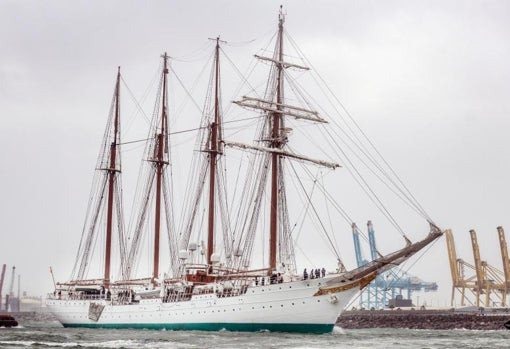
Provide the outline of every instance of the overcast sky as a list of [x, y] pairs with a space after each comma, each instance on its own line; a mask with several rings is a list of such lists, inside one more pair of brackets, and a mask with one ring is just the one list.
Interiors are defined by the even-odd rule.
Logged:
[[[394, 167], [427, 211], [441, 227], [454, 229], [459, 257], [472, 261], [468, 230], [477, 229], [482, 258], [502, 269], [496, 230], [499, 224], [510, 230], [510, 140], [510, 3], [505, 1], [308, 1], [281, 1], [288, 15], [286, 28], [339, 98]], [[141, 95], [157, 67], [159, 56], [164, 51], [175, 57], [186, 57], [217, 35], [232, 43], [245, 43], [274, 33], [279, 1], [7, 1], [0, 1], [0, 161], [0, 264], [16, 265], [22, 277], [22, 288], [35, 296], [52, 290], [48, 266], [53, 266], [59, 280], [69, 276], [80, 237], [93, 170], [112, 94], [116, 67], [121, 64], [125, 77], [137, 96]], [[440, 292], [422, 297], [443, 306], [449, 298], [451, 284], [445, 242], [441, 239], [410, 271], [424, 280], [439, 282]], [[254, 44], [258, 48], [266, 42]]]

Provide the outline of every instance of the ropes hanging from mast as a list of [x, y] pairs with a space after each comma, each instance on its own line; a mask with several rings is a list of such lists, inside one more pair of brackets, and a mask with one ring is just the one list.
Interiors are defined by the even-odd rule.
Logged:
[[[184, 213], [184, 224], [181, 230], [180, 243], [181, 249], [188, 250], [192, 234], [196, 240], [200, 238], [200, 232], [196, 223], [199, 214], [203, 214], [207, 222], [207, 241], [205, 255], [205, 263], [209, 265], [208, 270], [212, 272], [213, 254], [217, 252], [216, 243], [217, 218], [219, 209], [223, 234], [223, 244], [227, 255], [230, 251], [230, 227], [226, 205], [226, 179], [223, 172], [224, 168], [221, 158], [223, 154], [223, 126], [221, 106], [220, 59], [220, 40], [218, 36], [215, 40], [214, 56], [210, 78], [202, 114], [201, 126], [197, 130], [202, 131], [197, 134], [196, 146], [201, 151], [193, 157], [186, 191], [193, 194], [186, 197], [186, 203]], [[207, 198], [204, 192], [206, 184], [208, 188]], [[202, 211], [200, 208], [202, 200], [204, 201]], [[207, 173], [209, 177], [207, 182]]]
[[[162, 55], [163, 63], [160, 86], [155, 106], [148, 139], [145, 151], [146, 164], [142, 167], [139, 179], [143, 182], [140, 206], [134, 229], [131, 238], [131, 244], [128, 254], [128, 277], [132, 277], [134, 272], [133, 267], [137, 263], [142, 233], [146, 225], [149, 204], [154, 200], [154, 227], [152, 261], [152, 278], [154, 284], [159, 277], [160, 245], [161, 226], [164, 219], [168, 235], [171, 255], [176, 256], [176, 249], [175, 235], [173, 231], [173, 215], [171, 209], [171, 203], [168, 196], [170, 187], [166, 169], [170, 162], [170, 151], [168, 143], [168, 105], [167, 76], [169, 71], [168, 62], [168, 54]], [[174, 266], [170, 268], [175, 271]]]
[[97, 239], [100, 229], [99, 225], [102, 214], [106, 214], [106, 225], [104, 241], [104, 252], [103, 283], [105, 287], [109, 286], [111, 279], [111, 266], [113, 230], [116, 222], [117, 236], [120, 258], [120, 271], [122, 276], [125, 269], [125, 250], [126, 246], [124, 232], [124, 222], [122, 210], [121, 171], [120, 140], [120, 84], [121, 76], [119, 67], [117, 72], [115, 88], [108, 120], [96, 166], [96, 173], [91, 191], [90, 198], [78, 253], [71, 277], [74, 280], [82, 280], [88, 273], [91, 258], [94, 252], [94, 243]]
[[[313, 72], [312, 76], [317, 83], [317, 85], [323, 92], [339, 118], [330, 118], [330, 121], [338, 128], [331, 131], [336, 133], [337, 129], [350, 140], [353, 146], [357, 147], [361, 154], [365, 156], [370, 163], [388, 180], [387, 184], [391, 185], [397, 191], [402, 195], [402, 199], [411, 206], [424, 218], [432, 224], [432, 220], [408, 188], [397, 174], [393, 168], [387, 161], [338, 98], [325, 82], [323, 78], [313, 67], [313, 66], [292, 38], [287, 34], [290, 42], [306, 63], [311, 67]], [[347, 120], [337, 108], [332, 100], [342, 109], [347, 116]], [[339, 124], [339, 120], [344, 121], [345, 129]], [[337, 139], [342, 139], [337, 133], [336, 135]], [[376, 157], [380, 159], [381, 163], [377, 161]], [[384, 164], [386, 169], [382, 168]], [[346, 132], [349, 131], [350, 135]]]
[[[138, 256], [143, 232], [147, 227], [149, 206], [154, 205], [154, 227], [152, 259], [152, 281], [159, 278], [161, 222], [166, 225], [169, 241], [171, 260], [177, 264], [177, 245], [186, 250], [192, 239], [199, 239], [202, 222], [207, 222], [207, 239], [205, 261], [211, 267], [214, 261], [212, 257], [219, 249], [216, 239], [218, 228], [221, 224], [224, 251], [228, 266], [239, 270], [250, 266], [261, 212], [264, 212], [265, 195], [270, 196], [268, 224], [269, 228], [267, 269], [270, 274], [285, 264], [295, 272], [296, 268], [294, 245], [289, 209], [285, 178], [286, 159], [333, 168], [339, 167], [337, 160], [326, 161], [300, 155], [287, 145], [292, 130], [286, 126], [307, 122], [316, 125], [324, 140], [336, 150], [336, 154], [369, 198], [395, 228], [407, 239], [404, 231], [359, 169], [357, 161], [367, 168], [396, 195], [430, 222], [430, 218], [391, 167], [334, 95], [326, 98], [337, 100], [349, 118], [344, 118], [335, 106], [341, 120], [329, 117], [322, 107], [314, 109], [309, 97], [287, 70], [310, 70], [305, 65], [285, 61], [284, 46], [284, 27], [285, 17], [280, 10], [273, 57], [255, 56], [271, 68], [263, 96], [247, 97], [234, 103], [261, 113], [254, 145], [246, 145], [224, 139], [223, 126], [228, 122], [239, 122], [239, 120], [222, 121], [220, 73], [220, 39], [216, 38], [210, 87], [202, 111], [202, 122], [199, 128], [168, 132], [167, 75], [171, 68], [167, 65], [168, 55], [163, 55], [163, 69], [156, 103], [145, 153], [146, 169], [141, 171], [141, 205], [135, 220], [130, 249], [126, 251], [122, 220], [117, 220], [121, 253], [128, 263], [121, 259], [121, 272], [124, 278], [132, 277]], [[120, 186], [120, 178], [113, 177], [121, 170], [116, 161], [119, 146], [139, 141], [121, 143], [117, 136], [119, 105], [119, 70], [113, 106], [113, 141], [108, 141], [100, 156], [110, 162], [97, 167], [107, 171], [110, 175], [94, 183], [94, 188], [100, 192], [108, 191], [108, 195], [91, 198], [88, 211], [90, 215], [80, 244], [81, 260], [76, 262], [73, 272], [82, 277], [86, 274], [93, 246], [97, 240], [96, 227], [103, 217], [101, 209], [107, 202], [107, 223], [104, 278], [106, 286], [110, 279], [111, 242], [115, 216], [121, 216], [122, 206], [120, 199], [115, 210], [113, 197]], [[174, 230], [172, 202], [170, 198], [171, 180], [165, 170], [170, 163], [169, 135], [199, 130], [195, 147], [201, 154], [192, 161], [181, 225], [178, 239]], [[251, 153], [247, 178], [243, 188], [233, 230], [230, 223], [226, 181], [226, 166], [220, 161], [224, 145], [241, 147]], [[291, 167], [301, 190], [306, 194], [301, 197], [319, 230], [323, 231], [336, 256], [340, 260], [334, 236], [329, 234], [292, 162]], [[347, 213], [325, 189], [323, 184], [314, 183], [313, 188], [318, 187], [349, 224], [353, 221]], [[295, 94], [290, 98], [284, 94], [284, 86]], [[339, 129], [327, 130], [324, 125], [331, 123]], [[198, 105], [188, 90], [184, 89], [198, 110]], [[172, 265], [172, 272], [176, 276], [178, 265]], [[305, 174], [311, 175], [310, 171], [303, 166]], [[303, 62], [311, 66], [304, 56]], [[319, 82], [325, 82], [319, 75]], [[177, 80], [184, 87], [178, 76]]]

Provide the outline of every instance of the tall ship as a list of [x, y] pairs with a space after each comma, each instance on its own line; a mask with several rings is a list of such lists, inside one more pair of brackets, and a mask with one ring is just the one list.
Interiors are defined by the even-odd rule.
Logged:
[[[46, 306], [65, 327], [112, 328], [131, 328], [181, 330], [277, 331], [317, 333], [331, 332], [340, 313], [358, 293], [381, 273], [404, 262], [440, 237], [443, 233], [432, 221], [392, 170], [384, 160], [374, 170], [378, 178], [386, 178], [398, 196], [422, 216], [428, 231], [414, 243], [395, 220], [363, 177], [357, 181], [368, 196], [402, 234], [401, 247], [358, 268], [347, 271], [336, 247], [335, 236], [341, 230], [331, 211], [314, 200], [318, 198], [334, 207], [350, 228], [352, 220], [339, 203], [340, 199], [325, 186], [328, 180], [347, 168], [354, 175], [360, 174], [343, 149], [343, 141], [353, 140], [355, 129], [350, 128], [344, 133], [338, 132], [339, 121], [312, 108], [309, 95], [301, 90], [300, 80], [291, 74], [306, 74], [310, 69], [285, 51], [288, 36], [284, 29], [285, 15], [280, 10], [272, 55], [255, 55], [255, 59], [270, 69], [263, 93], [243, 96], [233, 102], [233, 108], [251, 112], [255, 133], [249, 133], [244, 126], [236, 133], [227, 134], [222, 108], [220, 62], [222, 41], [216, 37], [212, 59], [211, 78], [194, 147], [184, 202], [175, 202], [171, 177], [172, 155], [167, 75], [172, 71], [167, 53], [163, 54], [157, 99], [145, 147], [136, 195], [139, 206], [132, 210], [129, 235], [126, 231], [123, 215], [122, 191], [120, 86], [122, 79], [119, 68], [109, 117], [96, 167], [96, 172], [78, 253], [71, 277], [68, 281], [55, 283], [55, 290], [46, 297]], [[333, 255], [328, 266], [313, 261], [314, 255], [322, 257], [329, 250], [312, 248], [297, 251], [300, 237], [306, 234], [330, 244]], [[310, 156], [301, 154], [298, 142], [293, 143], [293, 128], [321, 149]], [[151, 273], [145, 276], [137, 274], [143, 251], [148, 251]], [[242, 160], [243, 170], [227, 171], [227, 154]], [[378, 161], [368, 147], [357, 145], [370, 164]], [[318, 159], [330, 145], [343, 163], [328, 155], [328, 160]], [[89, 279], [89, 269], [95, 263], [101, 265], [101, 275]], [[168, 240], [168, 264], [162, 262], [163, 238]], [[173, 210], [178, 205], [183, 212], [180, 225], [176, 225]], [[318, 128], [322, 136], [306, 137], [309, 127]], [[248, 137], [249, 142], [236, 141], [235, 134]], [[298, 263], [296, 255], [305, 255], [307, 259]], [[226, 173], [234, 172], [232, 182]], [[97, 256], [93, 251], [100, 246]]]

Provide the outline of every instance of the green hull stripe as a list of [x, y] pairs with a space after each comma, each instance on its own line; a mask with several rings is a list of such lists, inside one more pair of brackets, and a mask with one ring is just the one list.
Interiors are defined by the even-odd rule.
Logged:
[[164, 323], [142, 324], [138, 323], [128, 324], [113, 323], [107, 324], [98, 323], [78, 324], [69, 324], [63, 324], [64, 327], [102, 328], [111, 329], [138, 329], [167, 330], [186, 330], [215, 331], [226, 330], [231, 331], [254, 332], [262, 331], [281, 332], [314, 333], [318, 334], [331, 332], [333, 328], [334, 324], [295, 324], [273, 323]]

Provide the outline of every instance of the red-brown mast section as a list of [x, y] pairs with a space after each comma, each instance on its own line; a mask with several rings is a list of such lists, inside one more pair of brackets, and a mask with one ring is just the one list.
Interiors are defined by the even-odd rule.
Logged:
[[113, 223], [113, 216], [114, 194], [116, 175], [118, 171], [116, 162], [117, 150], [119, 143], [119, 127], [120, 109], [119, 105], [120, 89], [120, 68], [119, 66], [117, 76], [115, 92], [115, 106], [114, 127], [113, 140], [110, 146], [110, 165], [108, 169], [108, 191], [107, 214], [106, 239], [105, 250], [105, 259], [104, 282], [106, 287], [108, 287], [110, 282], [111, 256], [112, 229]]
[[[272, 158], [271, 195], [270, 223], [269, 256], [269, 274], [276, 269], [277, 241], [278, 219], [279, 186], [280, 158], [280, 154], [275, 152], [271, 154]], [[279, 111], [282, 109], [283, 99], [283, 31], [284, 15], [280, 10], [279, 19], [278, 42], [278, 62], [276, 63], [277, 71], [276, 106]], [[284, 143], [281, 136], [281, 130], [283, 122], [283, 117], [281, 112], [274, 112], [272, 116], [272, 128], [271, 133], [272, 143], [272, 147], [280, 149]]]
[[153, 268], [153, 281], [157, 280], [159, 273], [159, 255], [160, 249], [161, 205], [162, 183], [164, 168], [168, 163], [164, 158], [164, 154], [167, 150], [167, 140], [168, 136], [167, 123], [167, 79], [168, 69], [167, 64], [168, 56], [166, 52], [163, 56], [164, 62], [163, 75], [162, 103], [160, 132], [156, 136], [156, 144], [154, 164], [156, 168], [156, 182], [155, 215], [154, 245]]
[[215, 236], [214, 232], [215, 218], [215, 193], [216, 171], [216, 166], [217, 156], [220, 152], [218, 144], [219, 139], [218, 138], [219, 128], [221, 124], [219, 106], [219, 48], [220, 50], [219, 41], [219, 36], [216, 40], [215, 61], [215, 86], [214, 109], [214, 120], [210, 126], [211, 130], [209, 153], [210, 162], [209, 191], [209, 201], [208, 224], [207, 262], [212, 267], [211, 257], [214, 251]]

